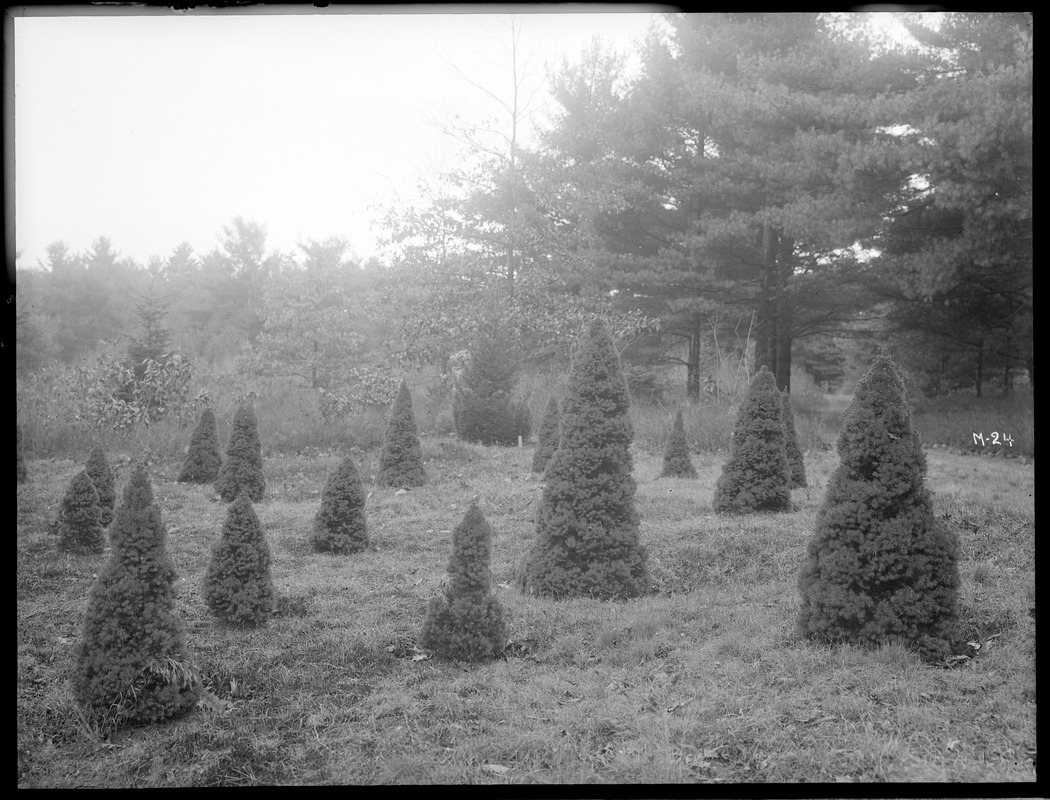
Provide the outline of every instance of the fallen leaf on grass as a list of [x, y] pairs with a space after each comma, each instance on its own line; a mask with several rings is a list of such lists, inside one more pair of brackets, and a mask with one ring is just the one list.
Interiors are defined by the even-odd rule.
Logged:
[[205, 689], [201, 693], [197, 705], [201, 708], [219, 713], [223, 713], [231, 708], [234, 703], [220, 698]]
[[503, 775], [510, 772], [510, 768], [506, 766], [498, 764], [484, 764], [481, 768], [482, 771], [497, 775]]
[[952, 739], [947, 744], [947, 751], [953, 751], [961, 744], [960, 740]]

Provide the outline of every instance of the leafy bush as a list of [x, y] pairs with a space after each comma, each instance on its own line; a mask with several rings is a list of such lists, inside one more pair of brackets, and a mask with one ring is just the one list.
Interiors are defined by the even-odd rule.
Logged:
[[202, 587], [202, 593], [206, 604], [217, 617], [233, 625], [258, 626], [268, 622], [274, 607], [274, 588], [270, 571], [271, 555], [261, 524], [252, 506], [247, 489], [242, 489], [228, 510], [219, 541], [214, 547]]
[[790, 476], [790, 489], [807, 487], [807, 482], [803, 457], [795, 427], [793, 410], [789, 393], [785, 390], [782, 394], [782, 414], [785, 437], [785, 453], [788, 461]]
[[109, 728], [124, 724], [159, 722], [182, 714], [194, 708], [200, 693], [200, 680], [186, 644], [183, 626], [175, 614], [175, 568], [165, 548], [166, 531], [145, 469], [139, 464], [128, 481], [110, 529], [111, 553], [89, 593], [82, 639], [78, 647], [73, 687], [75, 699]]
[[56, 521], [55, 530], [59, 537], [59, 549], [66, 552], [89, 553], [102, 553], [105, 543], [105, 535], [101, 521], [101, 511], [98, 492], [87, 470], [82, 470], [72, 480], [60, 505]]
[[412, 406], [412, 399], [406, 383], [402, 381], [397, 398], [394, 403], [380, 456], [380, 461], [376, 481], [379, 486], [395, 488], [411, 488], [421, 486], [426, 482], [426, 474], [423, 466], [421, 449]]
[[322, 493], [320, 508], [315, 518], [311, 544], [317, 552], [350, 553], [365, 549], [369, 543], [366, 526], [365, 505], [366, 495], [352, 457], [346, 456], [329, 477]]
[[682, 411], [678, 409], [664, 454], [663, 465], [660, 477], [697, 478], [697, 473], [690, 458], [689, 449], [685, 433]]
[[101, 514], [100, 521], [103, 527], [108, 527], [113, 519], [116, 499], [115, 478], [114, 474], [101, 447], [97, 444], [92, 450], [85, 465], [85, 470], [92, 480], [97, 491]]
[[750, 389], [739, 411], [734, 429], [731, 451], [716, 485], [713, 501], [714, 511], [721, 513], [745, 513], [767, 511], [786, 511], [791, 509], [790, 476], [786, 453], [781, 400], [773, 374], [763, 366], [753, 379]]
[[214, 412], [209, 408], [203, 411], [199, 421], [192, 434], [188, 451], [178, 478], [178, 482], [205, 484], [216, 482], [222, 465], [222, 458], [220, 449]]
[[841, 462], [832, 475], [799, 578], [801, 605], [798, 626], [804, 637], [871, 644], [892, 638], [903, 640], [937, 656], [947, 655], [947, 639], [957, 614], [959, 582], [957, 535], [934, 516], [930, 492], [925, 484], [926, 463], [919, 436], [913, 432], [902, 377], [889, 357], [879, 356], [857, 386], [837, 444]]
[[549, 401], [542, 420], [538, 436], [538, 440], [532, 462], [532, 472], [543, 472], [559, 443], [560, 435], [560, 409], [557, 397], [552, 395]]
[[491, 551], [492, 529], [474, 502], [452, 533], [452, 550], [448, 567], [449, 585], [443, 596], [433, 598], [429, 601], [420, 639], [421, 646], [432, 651], [441, 658], [475, 662], [490, 660], [500, 654], [506, 645], [507, 633], [501, 606], [491, 591]]
[[241, 491], [246, 491], [250, 500], [255, 503], [261, 501], [264, 495], [266, 486], [262, 467], [262, 458], [257, 419], [253, 407], [246, 405], [239, 407], [235, 415], [225, 460], [220, 469], [214, 486], [224, 502], [232, 502]]
[[639, 522], [634, 503], [635, 487], [630, 450], [632, 431], [628, 411], [628, 392], [611, 336], [601, 321], [594, 323], [577, 347], [561, 409], [561, 443], [547, 465], [545, 485], [537, 515], [536, 536], [518, 578], [523, 590], [555, 597], [592, 596], [603, 598], [633, 597], [650, 590], [646, 548], [639, 543]]

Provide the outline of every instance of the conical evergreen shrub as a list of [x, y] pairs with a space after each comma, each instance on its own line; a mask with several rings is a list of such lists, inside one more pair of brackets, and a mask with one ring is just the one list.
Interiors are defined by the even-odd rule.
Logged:
[[351, 457], [347, 456], [337, 466], [328, 479], [322, 493], [320, 508], [315, 518], [311, 541], [314, 551], [341, 554], [356, 552], [365, 549], [369, 543], [366, 526], [365, 504], [366, 496], [359, 474]]
[[628, 389], [611, 336], [602, 322], [593, 323], [577, 347], [561, 408], [561, 443], [546, 466], [546, 482], [537, 513], [536, 536], [518, 577], [525, 591], [557, 597], [590, 596], [604, 599], [635, 597], [650, 590], [646, 548], [639, 542], [639, 521], [634, 502], [635, 489], [630, 448], [633, 432], [628, 413], [629, 400]]
[[214, 487], [224, 502], [232, 502], [242, 490], [247, 491], [249, 499], [253, 502], [261, 502], [265, 492], [265, 480], [263, 474], [263, 463], [256, 414], [250, 406], [242, 406], [236, 412], [224, 462], [220, 468]]
[[782, 394], [782, 413], [785, 435], [785, 451], [788, 462], [790, 475], [790, 489], [807, 487], [807, 482], [803, 457], [798, 441], [794, 420], [794, 416], [789, 393], [785, 390]]
[[93, 482], [98, 493], [101, 514], [100, 521], [103, 527], [108, 527], [113, 519], [116, 499], [115, 476], [101, 447], [96, 445], [92, 450], [85, 465], [85, 470]]
[[58, 548], [64, 552], [87, 553], [100, 553], [104, 550], [105, 534], [101, 521], [101, 509], [97, 490], [86, 470], [82, 470], [72, 480], [60, 505], [56, 521], [55, 530], [59, 537]]
[[798, 626], [803, 636], [824, 640], [874, 644], [893, 638], [916, 646], [930, 654], [947, 655], [948, 640], [957, 612], [959, 582], [957, 535], [935, 517], [930, 493], [925, 483], [926, 461], [918, 435], [912, 429], [903, 380], [890, 358], [880, 355], [856, 387], [854, 398], [845, 415], [837, 446], [841, 462], [831, 477], [799, 578], [801, 604]]
[[110, 530], [111, 553], [89, 593], [82, 639], [77, 651], [73, 687], [75, 699], [107, 725], [157, 722], [173, 718], [192, 709], [199, 698], [200, 681], [185, 640], [184, 629], [175, 612], [175, 568], [165, 548], [166, 531], [145, 469], [139, 464], [126, 484]]
[[697, 473], [691, 460], [687, 441], [684, 429], [684, 424], [682, 411], [678, 409], [665, 450], [662, 471], [659, 477], [696, 478]]
[[453, 406], [453, 417], [458, 437], [463, 440], [488, 445], [511, 446], [517, 444], [518, 438], [528, 439], [531, 425], [526, 404], [512, 399], [519, 366], [515, 343], [500, 323], [483, 323], [470, 348], [470, 355], [462, 375], [456, 384]]
[[557, 397], [552, 395], [549, 401], [542, 420], [538, 436], [538, 440], [532, 462], [532, 472], [543, 472], [559, 443], [560, 435], [560, 409]]
[[507, 633], [501, 605], [491, 591], [491, 551], [492, 529], [474, 502], [452, 533], [452, 550], [448, 567], [448, 587], [442, 596], [433, 598], [429, 601], [420, 639], [421, 646], [441, 658], [474, 662], [490, 660], [499, 655], [506, 645]]
[[781, 399], [773, 374], [763, 366], [753, 379], [747, 395], [738, 413], [729, 457], [717, 482], [713, 500], [714, 511], [721, 513], [743, 513], [773, 511], [787, 511], [791, 509], [790, 475], [786, 454]]
[[211, 409], [204, 409], [192, 434], [188, 451], [178, 478], [178, 482], [205, 484], [214, 483], [218, 477], [223, 462], [218, 439], [216, 420], [214, 413]]
[[412, 406], [412, 399], [406, 383], [402, 381], [398, 394], [393, 406], [380, 456], [379, 468], [376, 479], [377, 486], [399, 488], [410, 488], [422, 486], [426, 481], [426, 474], [423, 466], [422, 453]]
[[271, 616], [274, 605], [274, 588], [270, 570], [271, 553], [260, 522], [253, 508], [246, 489], [242, 491], [228, 508], [220, 539], [213, 548], [202, 588], [202, 594], [206, 604], [215, 615], [229, 624], [253, 627], [265, 624]]
[[21, 483], [27, 481], [27, 470], [24, 458], [22, 440], [22, 434], [20, 426], [16, 426], [16, 454], [17, 458], [16, 465], [16, 483]]

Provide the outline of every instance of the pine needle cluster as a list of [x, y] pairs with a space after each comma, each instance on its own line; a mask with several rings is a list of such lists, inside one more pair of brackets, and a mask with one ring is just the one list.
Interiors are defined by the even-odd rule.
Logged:
[[365, 509], [366, 494], [352, 457], [347, 456], [337, 466], [328, 479], [322, 493], [320, 509], [315, 517], [311, 543], [315, 551], [342, 554], [360, 551], [369, 546], [367, 531]]
[[274, 588], [270, 571], [271, 554], [263, 529], [246, 490], [242, 491], [228, 508], [220, 539], [213, 548], [210, 561], [202, 586], [202, 593], [206, 604], [216, 616], [230, 624], [253, 627], [265, 624], [271, 616], [274, 605]]
[[184, 483], [207, 484], [214, 483], [218, 477], [223, 462], [218, 439], [216, 420], [214, 413], [211, 409], [205, 409], [202, 413], [197, 425], [192, 433], [188, 452], [177, 480]]
[[425, 484], [426, 478], [411, 396], [405, 381], [402, 381], [392, 409], [380, 456], [379, 468], [376, 479], [377, 485], [392, 488], [415, 488]]
[[218, 473], [214, 487], [224, 502], [232, 502], [242, 491], [246, 491], [251, 502], [260, 502], [263, 498], [266, 486], [263, 474], [263, 463], [257, 418], [253, 409], [249, 406], [241, 406], [237, 411], [234, 418], [225, 460]]

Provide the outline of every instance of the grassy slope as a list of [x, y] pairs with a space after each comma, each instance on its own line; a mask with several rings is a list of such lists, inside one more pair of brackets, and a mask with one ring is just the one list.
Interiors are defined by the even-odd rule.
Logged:
[[[931, 451], [928, 455], [937, 511], [958, 527], [963, 544], [963, 633], [985, 643], [978, 657], [953, 669], [932, 668], [894, 645], [872, 651], [800, 642], [795, 635], [796, 575], [836, 453], [807, 452], [809, 488], [795, 491], [796, 513], [721, 519], [709, 510], [722, 456], [694, 455], [699, 481], [659, 479], [660, 455], [637, 453], [638, 506], [658, 593], [628, 603], [558, 602], [520, 595], [513, 576], [533, 534], [532, 515], [541, 485], [530, 473], [531, 449], [494, 449], [431, 438], [423, 443], [430, 484], [413, 492], [373, 489], [367, 504], [373, 550], [351, 557], [313, 554], [307, 536], [325, 479], [339, 457], [270, 456], [265, 463], [269, 499], [256, 506], [272, 546], [280, 612], [263, 631], [223, 629], [207, 614], [199, 586], [226, 510], [209, 488], [175, 484], [179, 463], [163, 463], [151, 471], [180, 580], [178, 601], [201, 671], [217, 700], [179, 721], [98, 736], [79, 718], [68, 688], [87, 590], [103, 558], [60, 555], [46, 530], [65, 486], [79, 467], [70, 461], [30, 461], [29, 483], [18, 486], [18, 784], [33, 787], [87, 787], [355, 783], [786, 781], [1030, 781], [1035, 779], [1034, 532], [1032, 465]], [[474, 495], [494, 529], [493, 584], [510, 622], [511, 642], [506, 659], [469, 668], [427, 659], [414, 648], [428, 598], [441, 590], [452, 531]], [[376, 467], [373, 456], [360, 466], [366, 483]]]

